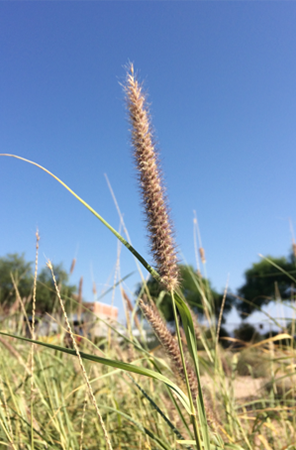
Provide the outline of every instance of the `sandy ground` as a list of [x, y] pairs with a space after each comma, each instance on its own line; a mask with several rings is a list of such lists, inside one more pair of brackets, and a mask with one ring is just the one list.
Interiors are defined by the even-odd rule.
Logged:
[[246, 376], [247, 377], [236, 377], [235, 381], [234, 382], [234, 389], [235, 397], [237, 398], [254, 397], [261, 396], [260, 391], [262, 386], [266, 383], [266, 379], [262, 378], [258, 378], [254, 379]]
[[[258, 378], [254, 379], [249, 376], [241, 377], [237, 376], [234, 382], [234, 394], [237, 399], [241, 399], [253, 397], [259, 397], [263, 395], [261, 389], [267, 381], [265, 378]], [[206, 386], [210, 388], [210, 385], [214, 382], [208, 375], [203, 375], [201, 378], [202, 386]], [[218, 390], [218, 385], [217, 388]]]

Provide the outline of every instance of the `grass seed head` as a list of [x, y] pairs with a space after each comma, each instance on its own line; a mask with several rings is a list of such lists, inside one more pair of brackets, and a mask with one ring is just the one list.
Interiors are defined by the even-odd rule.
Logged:
[[[147, 303], [140, 299], [139, 304], [146, 318], [150, 323], [159, 340], [166, 352], [170, 359], [172, 363], [174, 368], [174, 372], [177, 377], [181, 377], [182, 380], [185, 384], [185, 374], [183, 366], [179, 347], [177, 342], [168, 329], [166, 325], [163, 321], [158, 311], [156, 306], [153, 302]], [[194, 372], [190, 365], [186, 361], [186, 369], [190, 387], [191, 392], [194, 398], [196, 398], [198, 394], [198, 386], [196, 377]]]
[[179, 270], [177, 264], [177, 254], [176, 247], [173, 235], [173, 227], [170, 219], [158, 157], [153, 140], [152, 126], [150, 120], [146, 97], [141, 86], [134, 75], [133, 65], [131, 65], [127, 77], [125, 87], [127, 108], [129, 112], [129, 120], [131, 127], [131, 140], [135, 164], [137, 170], [139, 183], [146, 219], [151, 248], [163, 286], [168, 291], [175, 290], [179, 282]]

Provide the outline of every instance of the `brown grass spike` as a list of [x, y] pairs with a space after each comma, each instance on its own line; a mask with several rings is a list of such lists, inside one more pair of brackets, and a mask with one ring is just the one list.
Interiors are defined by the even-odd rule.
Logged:
[[133, 65], [130, 65], [130, 69], [128, 73], [125, 87], [127, 107], [129, 112], [129, 120], [131, 127], [131, 140], [134, 152], [134, 159], [137, 170], [143, 205], [144, 206], [151, 248], [163, 286], [169, 292], [177, 288], [179, 280], [179, 272], [177, 264], [177, 255], [175, 243], [173, 235], [173, 228], [169, 216], [166, 198], [158, 158], [153, 141], [153, 136], [146, 99], [141, 86], [135, 77], [134, 72]]

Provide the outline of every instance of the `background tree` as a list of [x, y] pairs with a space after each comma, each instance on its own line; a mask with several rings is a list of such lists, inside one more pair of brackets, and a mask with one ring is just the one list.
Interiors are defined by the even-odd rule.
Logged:
[[242, 322], [239, 327], [234, 330], [234, 337], [244, 342], [248, 342], [252, 341], [256, 342], [261, 339], [260, 338], [260, 334], [252, 324], [246, 322]]
[[[182, 292], [188, 303], [197, 315], [203, 316], [204, 312], [203, 304], [203, 300], [209, 303], [209, 308], [214, 307], [214, 314], [218, 317], [220, 312], [223, 296], [214, 290], [211, 286], [210, 282], [197, 273], [191, 265], [179, 265], [180, 272], [182, 281], [180, 287]], [[150, 277], [147, 283], [147, 287], [150, 295], [154, 302], [157, 304], [165, 319], [169, 322], [174, 320], [172, 305], [171, 296], [163, 290], [157, 281]], [[224, 312], [226, 314], [231, 310], [232, 304], [232, 299], [228, 296], [225, 303]], [[136, 292], [137, 296], [145, 292], [142, 284], [140, 284]]]
[[0, 257], [0, 303], [4, 306], [10, 307], [14, 303], [15, 299], [15, 290], [13, 284], [11, 275], [13, 275], [15, 281], [17, 285], [21, 298], [27, 297], [30, 295], [32, 288], [32, 281], [33, 277], [32, 270], [32, 262], [26, 262], [23, 254], [20, 255], [16, 253], [13, 254], [8, 254], [4, 257]]
[[[296, 272], [295, 267], [294, 258], [292, 255], [286, 259], [285, 257], [279, 258], [268, 257], [268, 259], [281, 268], [282, 270], [278, 269], [268, 261], [264, 259], [258, 263], [254, 263], [251, 268], [245, 272], [245, 283], [238, 291], [238, 296], [242, 298], [236, 298], [236, 307], [242, 318], [246, 318], [250, 314], [259, 307], [266, 305], [270, 302], [280, 298], [283, 300], [291, 300], [291, 293], [293, 294], [294, 290], [293, 281], [288, 275], [295, 276]], [[251, 304], [243, 301], [243, 299], [248, 300]]]
[[[5, 307], [10, 308], [16, 299], [16, 294], [11, 275], [12, 275], [15, 281], [21, 298], [23, 299], [27, 298], [32, 294], [33, 286], [33, 273], [32, 269], [33, 263], [25, 260], [24, 254], [16, 254], [9, 254], [4, 257], [0, 258], [0, 303]], [[36, 308], [39, 313], [52, 312], [56, 303], [56, 294], [50, 270], [45, 266], [38, 275], [37, 282]], [[61, 291], [62, 297], [65, 301], [67, 309], [75, 310], [77, 308], [76, 304], [67, 301], [66, 297], [72, 297], [77, 287], [69, 284], [69, 275], [63, 268], [62, 264], [53, 265], [53, 267], [56, 279]], [[28, 302], [25, 307], [30, 315], [32, 302]]]
[[[51, 312], [55, 309], [59, 310], [59, 306], [57, 297], [52, 277], [50, 270], [46, 267], [44, 267], [38, 276], [38, 280], [36, 298], [36, 308], [38, 312], [42, 313], [47, 312]], [[64, 269], [61, 263], [57, 265], [53, 265], [53, 269], [57, 283], [59, 287], [60, 292], [65, 304], [66, 310], [71, 310], [75, 311], [77, 307], [76, 303], [73, 303], [69, 300], [73, 295], [76, 291], [76, 286], [69, 284], [69, 277], [68, 273]]]

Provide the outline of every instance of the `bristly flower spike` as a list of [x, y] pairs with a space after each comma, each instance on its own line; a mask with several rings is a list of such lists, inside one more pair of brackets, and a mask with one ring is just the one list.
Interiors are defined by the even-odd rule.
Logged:
[[163, 287], [170, 292], [176, 289], [179, 283], [179, 271], [177, 263], [177, 254], [176, 247], [173, 235], [173, 227], [169, 215], [163, 182], [158, 157], [153, 140], [153, 135], [146, 98], [141, 86], [135, 77], [133, 65], [131, 63], [127, 78], [125, 87], [127, 107], [129, 112], [129, 120], [131, 127], [131, 140], [136, 168], [138, 173], [138, 177], [147, 223], [148, 232], [153, 256], [160, 276]]

